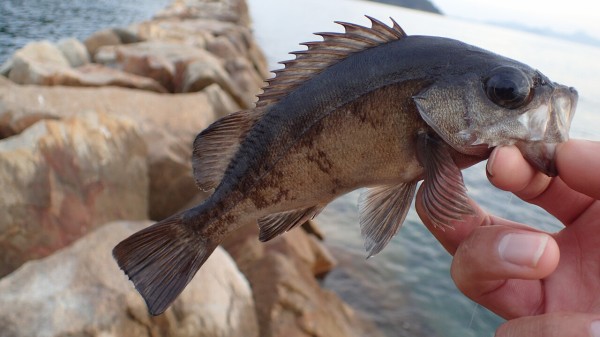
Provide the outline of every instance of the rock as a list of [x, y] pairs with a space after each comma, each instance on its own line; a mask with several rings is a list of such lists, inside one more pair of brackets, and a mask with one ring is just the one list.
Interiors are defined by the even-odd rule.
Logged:
[[206, 87], [215, 83], [219, 85], [225, 92], [229, 94], [240, 107], [246, 109], [251, 107], [259, 90], [250, 91], [249, 88], [240, 89], [238, 85], [230, 78], [228, 73], [224, 70], [220, 61], [207, 52], [201, 59], [188, 64], [184, 71], [181, 92], [190, 92], [201, 91]]
[[14, 82], [21, 84], [48, 84], [54, 74], [70, 67], [69, 62], [58, 48], [48, 41], [41, 41], [39, 42], [32, 42], [20, 49], [16, 51], [12, 58], [12, 66], [8, 78]]
[[214, 26], [212, 19], [209, 23], [204, 20], [176, 20], [170, 19], [158, 20], [153, 20], [147, 21], [134, 25], [133, 28], [137, 34], [146, 40], [159, 40], [165, 42], [175, 43], [204, 49], [209, 41], [214, 39], [212, 31], [217, 27], [225, 25], [236, 27], [233, 24], [214, 21]]
[[133, 31], [129, 29], [119, 28], [112, 28], [113, 32], [119, 37], [119, 39], [122, 44], [126, 44], [142, 42], [145, 40], [139, 36]]
[[[205, 49], [210, 52], [204, 54], [201, 58], [188, 64], [196, 63], [192, 69], [188, 67], [184, 68], [183, 83], [173, 88], [177, 92], [181, 91], [185, 92], [192, 91], [198, 83], [201, 88], [206, 83], [216, 81], [244, 108], [252, 107], [256, 96], [264, 84], [263, 79], [269, 76], [264, 56], [254, 40], [248, 28], [226, 22], [204, 19], [202, 20], [186, 20], [182, 21], [164, 20], [147, 21], [136, 26], [137, 33], [149, 40], [158, 39], [162, 41]], [[116, 57], [114, 51], [107, 48], [98, 53], [98, 56], [117, 67], [122, 67], [113, 61]], [[180, 67], [170, 67], [176, 71], [182, 67]], [[175, 73], [176, 79], [181, 77]], [[226, 72], [222, 71], [223, 67]]]
[[68, 61], [71, 67], [78, 67], [90, 63], [90, 57], [85, 45], [78, 40], [74, 38], [69, 38], [67, 39], [63, 39], [58, 42], [57, 46], [62, 53]]
[[13, 60], [11, 55], [1, 66], [0, 64], [0, 75], [5, 77], [9, 77], [8, 76], [13, 65]]
[[187, 64], [195, 60], [201, 59], [205, 56], [206, 52], [197, 48], [171, 43], [151, 41], [120, 46], [115, 49], [117, 66], [124, 71], [138, 75], [152, 78], [162, 85], [170, 92], [177, 92], [176, 87], [180, 87], [177, 82]]
[[155, 18], [162, 19], [166, 18], [173, 19], [210, 19], [220, 21], [229, 22], [244, 26], [249, 26], [251, 20], [250, 19], [247, 5], [245, 0], [223, 0], [219, 1], [203, 0], [174, 0], [166, 8], [155, 15]]
[[[27, 59], [22, 57], [17, 53], [10, 73], [10, 77], [14, 82], [22, 84], [32, 84], [54, 86], [54, 85], [71, 86], [82, 86], [86, 87], [95, 86], [118, 86], [164, 93], [167, 92], [165, 88], [153, 79], [128, 73], [114, 69], [98, 64], [86, 64], [77, 68], [71, 68], [67, 65], [45, 61], [41, 58], [35, 59], [31, 57]], [[82, 63], [88, 63], [86, 49], [74, 39], [61, 41], [59, 45], [65, 54], [70, 60], [71, 65], [76, 65]], [[47, 45], [42, 48], [49, 48]]]
[[333, 293], [322, 289], [305, 266], [300, 266], [280, 253], [273, 252], [255, 264], [247, 275], [253, 289], [261, 335], [265, 337], [287, 336], [292, 337], [334, 337], [365, 336], [364, 329], [359, 323], [360, 319], [353, 310], [345, 304]]
[[150, 219], [158, 220], [167, 217], [180, 209], [199, 192], [193, 179], [190, 157], [195, 136], [217, 118], [240, 108], [215, 84], [199, 92], [187, 94], [167, 95], [121, 88], [87, 88], [19, 86], [0, 78], [0, 135], [9, 136], [16, 134], [39, 119], [69, 117], [84, 111], [94, 111], [133, 119], [148, 148], [148, 158], [150, 179]]
[[106, 29], [94, 33], [85, 40], [84, 43], [87, 49], [90, 56], [95, 59], [95, 55], [99, 48], [106, 46], [118, 45], [121, 44], [121, 40], [118, 34], [112, 29]]
[[256, 225], [248, 225], [235, 232], [223, 243], [223, 247], [231, 254], [240, 269], [246, 276], [252, 287], [257, 310], [261, 337], [282, 336], [322, 337], [379, 335], [376, 331], [333, 293], [321, 288], [314, 275], [322, 275], [331, 269], [335, 262], [324, 246], [314, 237], [299, 229], [295, 229], [266, 243], [259, 243], [258, 238], [258, 230]]
[[94, 57], [94, 62], [111, 68], [116, 69], [120, 68], [117, 62], [116, 46], [105, 46], [98, 48]]
[[[203, 49], [167, 42], [151, 41], [120, 46], [113, 48], [116, 55], [116, 66], [126, 72], [154, 79], [170, 92], [186, 92], [186, 88], [193, 88], [199, 90], [213, 83], [219, 84], [238, 104], [242, 103], [240, 90], [235, 87], [228, 74], [224, 69], [222, 62]], [[198, 80], [202, 84], [191, 83]], [[101, 50], [100, 54], [109, 54]], [[192, 69], [187, 69], [193, 63]]]
[[[165, 19], [148, 21], [135, 25], [135, 30], [139, 35], [148, 40], [160, 40], [205, 49], [226, 63], [233, 59], [242, 58], [246, 59], [253, 65], [251, 68], [260, 81], [269, 76], [266, 60], [264, 55], [252, 35], [250, 28], [226, 22], [210, 19], [180, 20]], [[231, 77], [235, 75], [230, 72]]]
[[146, 147], [135, 126], [130, 120], [93, 113], [88, 113], [60, 121], [52, 120], [39, 121], [20, 134], [0, 141], [0, 214], [0, 277], [7, 274], [28, 260], [43, 257], [67, 245], [99, 225], [115, 219], [144, 219], [148, 211], [148, 174], [146, 159]]
[[240, 57], [228, 60], [225, 67], [242, 96], [241, 98], [243, 103], [248, 107], [252, 107], [257, 100], [256, 95], [260, 93], [262, 88], [266, 84], [262, 77], [260, 77], [255, 69], [248, 59]]
[[56, 68], [54, 72], [42, 76], [38, 76], [35, 83], [28, 83], [51, 86], [99, 87], [102, 86], [116, 86], [164, 93], [168, 92], [165, 88], [153, 79], [128, 73], [99, 64], [87, 64], [76, 69], [70, 68]]
[[[262, 258], [270, 252], [276, 251], [294, 259], [311, 270], [313, 276], [322, 276], [332, 269], [336, 263], [335, 259], [320, 242], [318, 238], [301, 229], [290, 231], [266, 243], [262, 243], [258, 241], [258, 227], [254, 224], [241, 228], [232, 234], [224, 241], [222, 245], [232, 256], [238, 263], [238, 265], [243, 272], [246, 272], [249, 265]], [[316, 227], [315, 223], [311, 221], [311, 226]]]
[[73, 245], [43, 260], [29, 262], [10, 275], [0, 280], [0, 324], [3, 336], [45, 336], [49, 337], [68, 336], [110, 336], [147, 337], [170, 336], [177, 337], [258, 336], [257, 324], [252, 295], [248, 284], [231, 259], [222, 249], [218, 248], [175, 302], [164, 314], [156, 317], [150, 317], [142, 299], [117, 266], [111, 255], [112, 248], [121, 240], [149, 224], [148, 222], [114, 222], [104, 226], [80, 240]]
[[[260, 80], [261, 80], [269, 76], [266, 59], [262, 51], [253, 37], [250, 29], [245, 27], [236, 26], [234, 29], [229, 29], [223, 32], [217, 33], [215, 41], [224, 36], [238, 52], [230, 55], [224, 59], [228, 61], [232, 59], [243, 58], [249, 61], [253, 66]], [[213, 50], [216, 46], [209, 44], [207, 47], [208, 50]]]
[[165, 93], [168, 91], [165, 88], [153, 79], [132, 74], [121, 71], [98, 64], [89, 64], [63, 74], [54, 81], [54, 85], [80, 86], [84, 87], [99, 86], [114, 86]]
[[302, 224], [302, 229], [308, 233], [316, 237], [319, 241], [323, 241], [324, 239], [324, 235], [320, 228], [317, 225], [314, 220], [309, 220]]

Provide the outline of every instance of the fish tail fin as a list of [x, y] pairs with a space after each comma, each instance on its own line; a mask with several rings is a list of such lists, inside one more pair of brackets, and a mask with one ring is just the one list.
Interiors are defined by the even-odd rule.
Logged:
[[219, 242], [213, 242], [201, 237], [181, 221], [181, 213], [161, 221], [132, 235], [118, 244], [113, 250], [113, 255], [119, 266], [134, 284], [136, 289], [143, 297], [151, 314], [158, 315], [164, 312], [184, 289], [199, 269], [217, 247]]

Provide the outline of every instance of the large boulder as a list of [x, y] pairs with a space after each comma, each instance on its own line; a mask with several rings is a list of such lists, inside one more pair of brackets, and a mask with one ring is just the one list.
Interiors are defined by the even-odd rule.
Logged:
[[71, 67], [77, 67], [82, 66], [90, 62], [90, 57], [88, 52], [84, 44], [78, 40], [74, 38], [66, 38], [68, 39], [63, 39], [58, 42], [57, 46], [62, 53], [68, 61]]
[[250, 18], [247, 4], [245, 0], [222, 0], [218, 1], [208, 0], [174, 0], [166, 8], [155, 15], [155, 18], [164, 19], [162, 18], [177, 19], [209, 19], [234, 23], [239, 25], [246, 26], [250, 25]]
[[148, 211], [148, 172], [146, 160], [146, 146], [132, 121], [95, 113], [88, 113], [62, 120], [43, 120], [36, 123], [20, 134], [0, 141], [0, 214], [0, 277], [7, 274], [28, 260], [43, 257], [69, 244], [97, 226], [115, 219], [145, 219]]
[[66, 68], [70, 68], [69, 62], [58, 47], [48, 41], [41, 41], [30, 43], [15, 52], [11, 59], [11, 67], [8, 76], [13, 82], [21, 84], [38, 84], [49, 85], [54, 74], [61, 71]]
[[200, 91], [209, 86], [215, 83], [218, 85], [233, 98], [235, 102], [243, 108], [247, 108], [251, 107], [254, 99], [258, 90], [253, 91], [249, 90], [245, 91], [238, 87], [236, 83], [232, 81], [229, 75], [225, 70], [222, 63], [216, 58], [207, 52], [204, 57], [195, 61], [189, 63], [185, 68], [180, 90], [183, 92], [191, 92]]
[[199, 92], [187, 94], [166, 95], [121, 88], [87, 88], [20, 86], [0, 78], [0, 135], [5, 137], [19, 133], [25, 128], [40, 119], [69, 117], [84, 111], [93, 111], [131, 118], [135, 123], [148, 148], [148, 157], [150, 180], [150, 218], [158, 220], [173, 214], [199, 193], [192, 175], [191, 161], [192, 145], [195, 136], [217, 118], [240, 108], [218, 85], [212, 85]]
[[31, 84], [53, 86], [81, 86], [85, 87], [102, 86], [118, 86], [158, 92], [167, 92], [163, 86], [151, 78], [136, 75], [98, 64], [89, 64], [89, 57], [86, 47], [76, 39], [66, 39], [60, 41], [56, 46], [46, 41], [31, 43], [15, 53], [6, 65], [9, 78], [14, 82], [20, 84]]
[[156, 40], [196, 47], [201, 49], [205, 49], [209, 41], [214, 38], [212, 33], [215, 25], [219, 27], [225, 25], [236, 26], [232, 24], [217, 21], [193, 20], [165, 19], [154, 19], [132, 25], [132, 29], [140, 36], [147, 40]]
[[[258, 90], [252, 88], [253, 92], [244, 91], [231, 79], [229, 74], [224, 67], [224, 62], [218, 59], [209, 52], [203, 49], [171, 42], [153, 41], [129, 44], [119, 46], [103, 47], [98, 51], [98, 55], [109, 64], [129, 73], [150, 78], [158, 82], [170, 92], [187, 92], [198, 91], [214, 83], [218, 85], [235, 100], [237, 104], [245, 108], [250, 107], [252, 101], [246, 97], [256, 95]], [[114, 57], [110, 57], [111, 53], [114, 53]]]
[[118, 45], [122, 43], [120, 38], [118, 34], [112, 29], [105, 29], [96, 32], [89, 36], [84, 42], [89, 54], [93, 58], [95, 58], [96, 53], [101, 47], [105, 46], [109, 46]]
[[88, 87], [113, 86], [144, 90], [162, 93], [168, 92], [164, 87], [153, 79], [128, 73], [122, 71], [98, 64], [88, 64], [78, 68], [57, 74], [56, 78], [53, 84], [58, 85]]
[[142, 299], [117, 266], [111, 255], [112, 248], [121, 240], [149, 224], [148, 222], [115, 222], [104, 226], [80, 240], [73, 245], [43, 260], [29, 262], [10, 275], [0, 280], [0, 335], [13, 337], [43, 336], [50, 337], [69, 336], [188, 337], [219, 337], [238, 336], [259, 337], [252, 296], [248, 283], [224, 250], [218, 248], [175, 302], [162, 316], [150, 317]]
[[[266, 60], [260, 48], [253, 37], [250, 28], [231, 23], [209, 19], [199, 19], [195, 20], [153, 20], [140, 23], [133, 27], [139, 35], [148, 40], [158, 40], [205, 49], [220, 60], [228, 74], [241, 91], [245, 101], [251, 102], [264, 84], [263, 79], [269, 76]], [[104, 48], [97, 54], [109, 64], [114, 64], [109, 48]], [[249, 87], [247, 83], [253, 83]]]
[[241, 271], [245, 274], [251, 285], [256, 305], [261, 337], [289, 336], [294, 337], [318, 337], [379, 336], [378, 332], [348, 306], [334, 293], [321, 288], [315, 276], [320, 276], [332, 269], [335, 262], [325, 247], [313, 236], [300, 229], [295, 229], [266, 243], [258, 242], [258, 230], [256, 225], [248, 225], [235, 232], [223, 243], [223, 247], [231, 254]]

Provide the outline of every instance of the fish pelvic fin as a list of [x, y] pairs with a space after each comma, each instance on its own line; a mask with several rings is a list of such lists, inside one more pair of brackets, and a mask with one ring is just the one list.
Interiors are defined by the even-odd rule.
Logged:
[[262, 94], [258, 95], [257, 107], [267, 106], [279, 101], [295, 88], [330, 66], [343, 60], [355, 53], [403, 38], [407, 35], [398, 24], [391, 18], [393, 25], [390, 27], [375, 18], [367, 16], [371, 23], [371, 27], [366, 27], [351, 23], [335, 21], [344, 28], [345, 33], [337, 33], [323, 32], [314, 34], [322, 37], [323, 41], [300, 43], [309, 49], [292, 52], [296, 59], [280, 62], [285, 68], [273, 71], [275, 77], [267, 80], [268, 84], [263, 90]]
[[164, 312], [184, 289], [199, 269], [217, 247], [218, 243], [207, 241], [202, 238], [187, 226], [181, 222], [180, 213], [148, 227], [132, 235], [118, 244], [113, 250], [113, 255], [119, 266], [129, 278], [146, 302], [149, 312], [153, 315], [158, 315]]
[[449, 150], [449, 146], [444, 144], [442, 140], [425, 132], [418, 134], [417, 147], [417, 157], [425, 169], [425, 175], [423, 193], [423, 206], [426, 213], [436, 227], [441, 228], [452, 228], [449, 222], [452, 221], [461, 220], [464, 215], [473, 215], [476, 213], [469, 203], [469, 200], [461, 172], [453, 160]]
[[193, 145], [192, 166], [197, 186], [202, 190], [207, 191], [216, 187], [221, 181], [228, 166], [238, 149], [240, 144], [256, 121], [264, 114], [264, 109], [258, 108], [250, 110], [245, 110], [232, 113], [218, 120], [197, 135]]
[[410, 208], [416, 189], [417, 182], [402, 183], [391, 185], [386, 185], [370, 188], [361, 193], [359, 200], [359, 221], [366, 251], [369, 258], [379, 253], [399, 230], [403, 223]]
[[282, 234], [312, 219], [321, 212], [324, 206], [317, 205], [311, 207], [272, 214], [263, 217], [258, 220], [258, 224], [260, 229], [259, 239], [262, 243], [270, 240], [281, 234]]

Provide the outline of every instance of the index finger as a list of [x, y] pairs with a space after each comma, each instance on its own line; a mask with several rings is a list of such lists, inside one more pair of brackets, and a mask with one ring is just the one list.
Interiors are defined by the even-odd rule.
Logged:
[[556, 163], [561, 178], [569, 187], [586, 195], [591, 197], [596, 200], [600, 200], [600, 142], [581, 140], [572, 140], [558, 146], [557, 153]]
[[501, 225], [502, 226], [530, 230], [535, 230], [524, 225], [491, 215], [481, 208], [474, 200], [470, 199], [468, 201], [474, 211], [474, 215], [465, 215], [459, 220], [452, 220], [446, 224], [453, 229], [437, 228], [424, 210], [422, 195], [422, 185], [417, 192], [415, 203], [415, 207], [418, 214], [424, 224], [428, 229], [451, 255], [454, 255], [459, 245], [477, 228], [483, 226]]
[[600, 195], [600, 157], [596, 155], [600, 150], [600, 143], [577, 140], [572, 140], [558, 146], [556, 152], [556, 165], [559, 173], [558, 177], [550, 178], [537, 171], [525, 160], [516, 147], [504, 147], [495, 149], [492, 153], [488, 162], [488, 176], [491, 182], [498, 188], [512, 192], [522, 199], [533, 204], [540, 206], [560, 220], [563, 224], [568, 225], [594, 203]]

